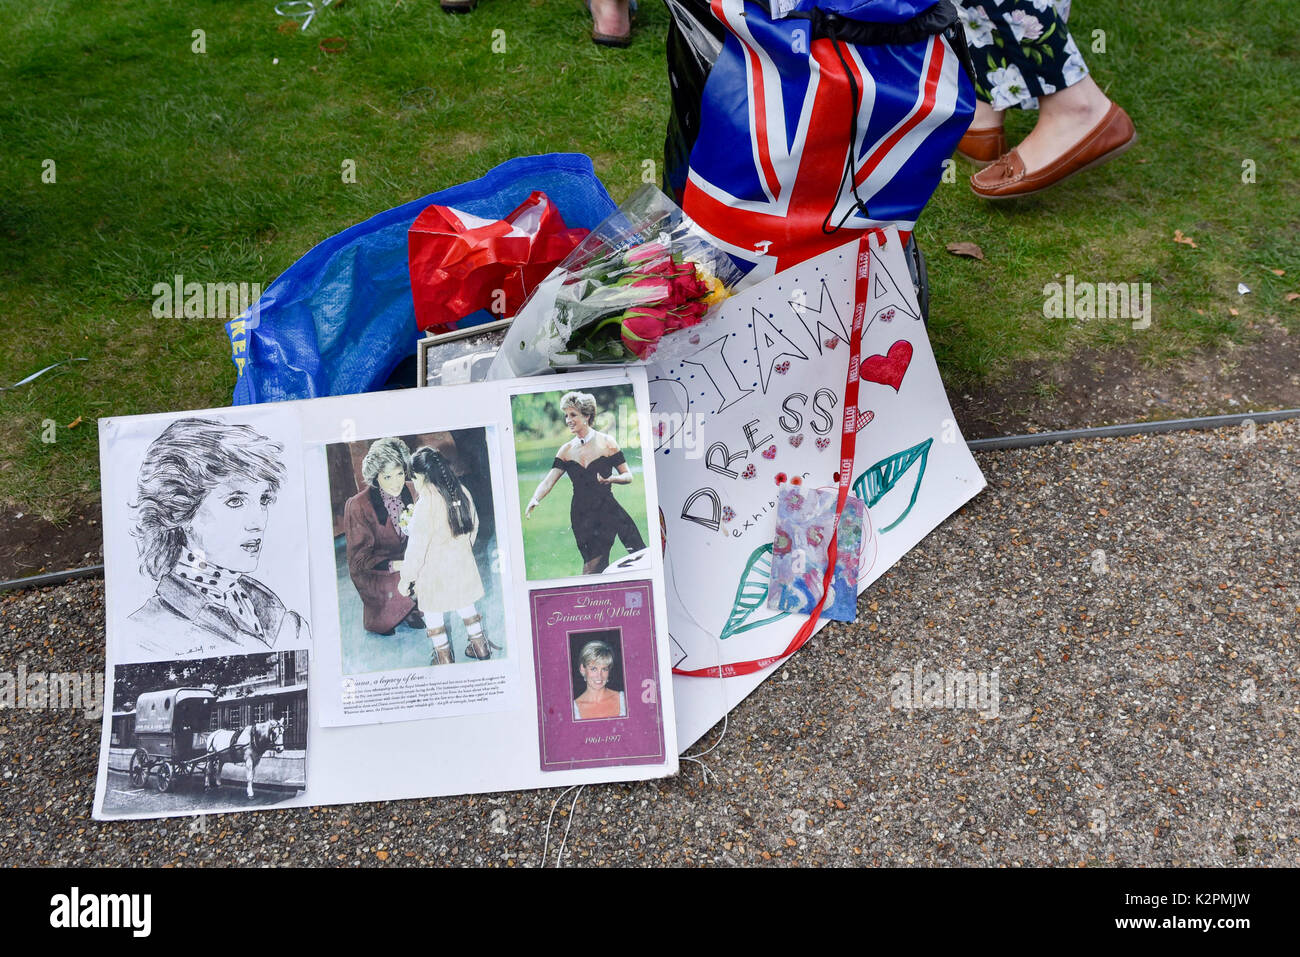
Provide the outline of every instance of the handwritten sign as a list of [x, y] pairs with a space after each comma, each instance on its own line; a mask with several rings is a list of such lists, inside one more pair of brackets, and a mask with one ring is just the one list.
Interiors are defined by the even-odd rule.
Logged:
[[[651, 404], [657, 416], [693, 433], [696, 441], [686, 446], [661, 431], [656, 448], [661, 513], [666, 537], [666, 565], [679, 732], [683, 746], [695, 740], [762, 681], [775, 665], [749, 675], [740, 664], [780, 655], [807, 617], [767, 609], [778, 486], [795, 480], [810, 487], [836, 487], [845, 469], [852, 470], [852, 489], [868, 506], [858, 580], [860, 592], [985, 485], [955, 423], [919, 311], [897, 231], [889, 229], [872, 238], [865, 295], [855, 303], [858, 239], [770, 278], [734, 297], [699, 332], [699, 350], [649, 367]], [[849, 363], [855, 304], [863, 309], [859, 363]], [[853, 459], [842, 459], [840, 437], [846, 427], [857, 434]], [[845, 383], [858, 382], [857, 406], [844, 408]], [[683, 672], [722, 674], [722, 678], [685, 676]]]

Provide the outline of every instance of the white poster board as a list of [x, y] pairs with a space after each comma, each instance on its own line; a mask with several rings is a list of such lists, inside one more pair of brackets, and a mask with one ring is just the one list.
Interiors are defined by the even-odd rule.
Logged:
[[[100, 421], [107, 603], [107, 702], [94, 810], [96, 819], [141, 818], [638, 780], [675, 774], [677, 759], [661, 540], [645, 371], [633, 369]], [[418, 475], [384, 488], [385, 442], [404, 445]], [[574, 425], [560, 402], [574, 392], [583, 423]], [[419, 540], [427, 574], [416, 573], [408, 549]], [[147, 639], [140, 641], [141, 608], [150, 602]], [[533, 496], [542, 498], [528, 520], [521, 518]]]
[[[655, 416], [660, 504], [666, 529], [670, 627], [675, 671], [701, 671], [780, 654], [808, 616], [770, 611], [765, 604], [779, 479], [797, 476], [811, 487], [834, 486], [839, 465], [844, 391], [849, 359], [848, 337], [854, 306], [856, 240], [776, 275], [731, 298], [699, 332], [699, 350], [674, 361], [650, 364], [650, 401]], [[853, 488], [867, 503], [869, 520], [859, 570], [860, 593], [949, 515], [983, 489], [985, 482], [956, 425], [919, 311], [896, 229], [872, 239], [871, 273], [861, 345], [861, 373]], [[755, 673], [722, 678], [674, 676], [679, 743], [688, 748], [779, 665]]]

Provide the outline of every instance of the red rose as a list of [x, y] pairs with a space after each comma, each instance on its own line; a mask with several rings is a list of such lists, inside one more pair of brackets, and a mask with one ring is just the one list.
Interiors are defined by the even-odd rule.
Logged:
[[643, 306], [626, 310], [621, 319], [621, 335], [623, 343], [639, 358], [644, 358], [652, 352], [661, 337], [668, 331], [669, 311], [661, 308]]
[[637, 297], [643, 305], [655, 305], [667, 303], [672, 300], [673, 288], [671, 281], [657, 276], [652, 276], [636, 280], [627, 287], [637, 291]]
[[668, 331], [689, 327], [699, 323], [703, 318], [708, 308], [705, 303], [696, 301], [686, 303], [671, 310], [669, 319], [667, 321]]
[[679, 304], [703, 297], [708, 294], [709, 290], [707, 286], [696, 279], [693, 270], [689, 274], [679, 275], [671, 279], [671, 299], [674, 303]]

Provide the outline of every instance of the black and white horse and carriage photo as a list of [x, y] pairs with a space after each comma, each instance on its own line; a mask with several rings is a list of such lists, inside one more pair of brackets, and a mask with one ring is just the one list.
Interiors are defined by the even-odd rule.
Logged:
[[[233, 809], [279, 803], [305, 788], [306, 654], [293, 652], [259, 656], [268, 659], [266, 673], [241, 682], [238, 687], [192, 679], [204, 675], [190, 673], [186, 684], [140, 691], [112, 716], [110, 755], [111, 780], [105, 795], [105, 807], [121, 811]], [[124, 682], [127, 695], [155, 676], [123, 675], [124, 669], [154, 667], [126, 665], [118, 668], [117, 680]]]
[[248, 797], [254, 798], [254, 774], [263, 754], [269, 751], [283, 752], [284, 725], [274, 718], [238, 729], [207, 730], [216, 697], [203, 688], [177, 688], [142, 694], [135, 709], [134, 747], [129, 766], [129, 780], [134, 787], [143, 787], [154, 777], [159, 791], [170, 792], [178, 779], [202, 772], [204, 789], [219, 787], [222, 769], [226, 762], [245, 765]]

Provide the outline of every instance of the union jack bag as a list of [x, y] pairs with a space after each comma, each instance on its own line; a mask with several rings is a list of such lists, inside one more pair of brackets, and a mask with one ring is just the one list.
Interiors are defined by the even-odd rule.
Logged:
[[975, 97], [961, 27], [951, 0], [786, 0], [772, 8], [766, 0], [666, 0], [673, 16], [668, 45], [672, 107], [666, 149], [665, 183], [687, 214], [748, 273], [745, 286], [856, 238], [862, 230], [895, 225], [906, 242], [974, 112]]

